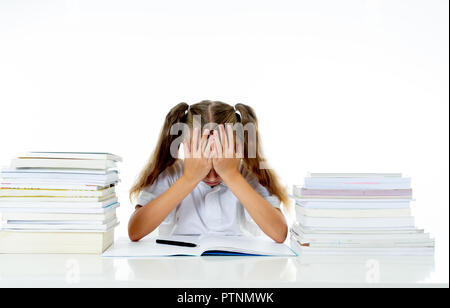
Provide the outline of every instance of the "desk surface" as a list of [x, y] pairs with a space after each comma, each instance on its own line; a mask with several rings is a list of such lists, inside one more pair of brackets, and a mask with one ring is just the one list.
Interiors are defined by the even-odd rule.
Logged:
[[448, 287], [448, 280], [436, 274], [434, 257], [339, 257], [333, 256], [309, 257], [250, 257], [242, 256], [236, 257], [222, 256], [149, 258], [143, 259], [133, 258], [104, 258], [98, 255], [84, 255], [2, 254], [0, 258], [0, 287], [298, 287], [335, 286], [382, 287], [386, 286], [431, 287]]

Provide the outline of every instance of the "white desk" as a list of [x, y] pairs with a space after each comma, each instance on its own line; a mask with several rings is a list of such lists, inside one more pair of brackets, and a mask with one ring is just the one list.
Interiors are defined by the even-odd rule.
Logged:
[[0, 258], [0, 287], [232, 287], [346, 287], [350, 286], [365, 287], [383, 287], [387, 286], [402, 287], [448, 287], [448, 281], [441, 281], [435, 273], [434, 257], [309, 257], [241, 257], [218, 256], [150, 258], [146, 259], [106, 258], [96, 255], [52, 255], [2, 254]]

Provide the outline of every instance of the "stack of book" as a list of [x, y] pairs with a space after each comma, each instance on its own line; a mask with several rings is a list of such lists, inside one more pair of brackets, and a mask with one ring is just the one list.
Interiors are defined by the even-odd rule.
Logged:
[[118, 156], [107, 153], [53, 152], [30, 152], [12, 160], [10, 167], [1, 169], [0, 178], [0, 212], [2, 217], [0, 235], [0, 253], [101, 253], [109, 247], [114, 241], [114, 229], [118, 224], [116, 216], [116, 209], [119, 205], [115, 190], [116, 186], [119, 181], [116, 163], [122, 159]]
[[293, 196], [296, 201], [296, 220], [291, 229], [291, 247], [300, 254], [328, 254], [337, 255], [341, 254], [402, 255], [429, 255], [434, 253], [434, 240], [423, 230], [417, 228], [411, 212], [410, 204], [412, 199], [411, 179], [396, 173], [389, 173], [379, 174], [375, 173], [357, 174], [344, 173], [338, 174], [314, 173], [306, 177], [303, 186], [293, 186]]

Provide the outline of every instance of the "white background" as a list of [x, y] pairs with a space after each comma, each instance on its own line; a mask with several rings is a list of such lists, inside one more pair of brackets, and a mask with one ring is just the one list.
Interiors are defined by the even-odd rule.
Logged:
[[119, 233], [125, 236], [127, 221], [133, 209], [126, 193], [152, 151], [164, 118], [170, 107], [182, 101], [192, 103], [207, 99], [249, 104], [257, 111], [266, 155], [286, 185], [301, 184], [306, 172], [400, 172], [412, 177], [415, 198], [414, 211], [418, 226], [426, 228], [437, 239], [435, 280], [448, 282], [449, 186], [449, 61], [449, 3], [445, 0], [422, 1], [362, 0], [347, 1], [243, 0], [86, 1], [35, 1], [1, 0], [0, 8], [0, 165], [7, 165], [12, 157], [31, 150], [54, 151], [94, 151], [111, 152], [125, 158], [120, 167], [122, 180], [119, 193], [121, 204]]

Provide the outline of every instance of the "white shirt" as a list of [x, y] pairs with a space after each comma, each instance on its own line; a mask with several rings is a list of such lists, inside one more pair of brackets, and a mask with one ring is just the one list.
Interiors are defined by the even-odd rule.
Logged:
[[[185, 199], [172, 210], [160, 226], [159, 231], [160, 235], [184, 235], [201, 234], [241, 235], [248, 233], [261, 236], [262, 232], [244, 207], [233, 193], [228, 188], [223, 182], [213, 187], [212, 187], [201, 181]], [[183, 173], [184, 164], [182, 160], [177, 160], [173, 165], [162, 172], [158, 177], [153, 184], [146, 187], [142, 190], [136, 204], [144, 206], [168, 189]], [[266, 188], [259, 183], [257, 177], [253, 174], [245, 169], [242, 165], [239, 168], [240, 172], [250, 185], [266, 200], [274, 207], [280, 208], [280, 200], [275, 196], [270, 194]]]

